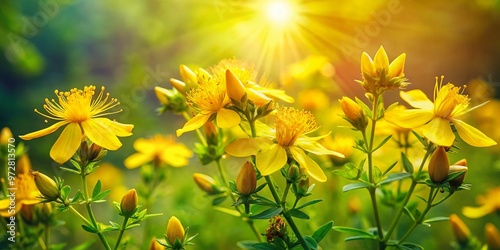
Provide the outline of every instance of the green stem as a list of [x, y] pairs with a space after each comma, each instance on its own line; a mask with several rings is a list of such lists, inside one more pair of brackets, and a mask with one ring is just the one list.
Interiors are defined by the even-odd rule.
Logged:
[[88, 226], [92, 226], [92, 223], [89, 221], [81, 214], [72, 206], [70, 206], [72, 205], [68, 206], [68, 209], [78, 217]]
[[292, 184], [287, 181], [286, 185], [282, 198], [281, 197], [282, 206], [285, 207], [286, 203], [287, 196], [291, 185]]
[[45, 240], [45, 244], [48, 246], [46, 247], [50, 246], [50, 227], [49, 223], [45, 223], [44, 226]]
[[433, 206], [433, 201], [437, 195], [438, 191], [439, 193], [439, 188], [436, 188], [432, 187], [429, 193], [429, 196], [425, 210], [423, 211], [419, 217], [405, 234], [399, 241], [398, 244], [399, 244], [405, 241], [411, 234], [416, 227], [422, 223], [425, 217], [425, 216], [434, 205]]
[[46, 250], [48, 249], [47, 246], [41, 236], [39, 236], [38, 238], [38, 242], [40, 246], [40, 247], [42, 250]]
[[101, 231], [99, 224], [98, 224], [91, 207], [91, 202], [88, 194], [86, 178], [84, 171], [85, 168], [82, 168], [81, 178], [82, 184], [83, 193], [88, 214], [90, 218], [91, 222], [93, 226], [96, 230], [98, 232], [96, 232], [103, 245], [107, 250], [111, 250], [111, 248], [109, 244], [104, 236]]
[[422, 171], [424, 165], [427, 160], [427, 158], [431, 155], [432, 151], [431, 149], [432, 147], [433, 146], [429, 145], [426, 151], [426, 153], [419, 168], [417, 172], [416, 177], [415, 176], [412, 178], [412, 182], [408, 191], [401, 205], [401, 206], [397, 212], [387, 232], [383, 241], [386, 242], [388, 241], [397, 225], [403, 213], [404, 209], [404, 208], [409, 201], [414, 190], [418, 182], [417, 178], [419, 177]]
[[129, 217], [125, 216], [123, 221], [122, 226], [120, 229], [119, 235], [116, 242], [114, 249], [117, 250], [119, 246], [123, 235], [126, 229], [127, 224]]
[[288, 211], [281, 201], [277, 192], [274, 186], [274, 183], [269, 175], [265, 177], [265, 181], [266, 180], [268, 184], [267, 186], [268, 186], [275, 201], [278, 204], [283, 208], [282, 213], [298, 240], [302, 246], [304, 250], [308, 250], [310, 249], [305, 240], [302, 236], [293, 219], [290, 215]]

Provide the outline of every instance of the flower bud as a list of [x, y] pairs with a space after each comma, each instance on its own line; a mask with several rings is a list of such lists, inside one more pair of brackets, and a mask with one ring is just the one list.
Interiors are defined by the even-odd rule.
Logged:
[[178, 240], [178, 241], [182, 243], [184, 236], [185, 232], [183, 227], [180, 221], [174, 216], [172, 216], [169, 220], [168, 222], [166, 235], [170, 243], [174, 245], [177, 238]]
[[3, 127], [0, 133], [0, 145], [8, 145], [10, 143], [9, 140], [11, 138], [13, 138], [13, 135], [11, 131], [8, 127]]
[[183, 64], [181, 64], [180, 67], [180, 74], [183, 81], [188, 85], [190, 85], [197, 84], [197, 76], [190, 68]]
[[449, 161], [447, 156], [445, 147], [441, 146], [439, 146], [433, 153], [429, 162], [428, 168], [429, 176], [433, 183], [442, 183], [446, 178], [448, 174], [450, 167]]
[[451, 214], [453, 215], [450, 215], [449, 219], [452, 229], [453, 234], [454, 234], [457, 241], [460, 245], [464, 245], [468, 242], [470, 234], [470, 230], [469, 229], [465, 224], [456, 214]]
[[180, 93], [185, 96], [186, 96], [187, 91], [188, 91], [185, 83], [176, 79], [172, 78], [171, 77], [170, 82], [175, 89]]
[[37, 171], [31, 171], [32, 176], [33, 175], [35, 183], [36, 186], [45, 199], [53, 201], [59, 199], [61, 194], [59, 189], [55, 181], [49, 177], [44, 174]]
[[363, 112], [363, 110], [361, 106], [357, 103], [351, 99], [347, 97], [343, 97], [343, 98], [339, 100], [339, 102], [347, 120], [357, 129], [359, 130], [363, 130], [367, 127], [368, 122]]
[[171, 89], [167, 89], [160, 87], [157, 86], [154, 88], [157, 98], [163, 106], [159, 109], [160, 113], [164, 112], [165, 111], [170, 111], [176, 113], [181, 113], [187, 110], [188, 108], [184, 94], [180, 93], [176, 88]]
[[148, 250], [163, 250], [166, 248], [161, 245], [161, 244], [157, 242], [156, 237], [153, 237], [153, 238], [150, 243]]
[[306, 175], [305, 177], [301, 179], [297, 185], [297, 194], [303, 196], [307, 195], [307, 194], [309, 187], [309, 179]]
[[134, 214], [138, 204], [138, 197], [135, 189], [131, 189], [123, 196], [121, 202], [120, 206], [122, 215], [126, 217], [130, 217]]
[[500, 234], [497, 228], [491, 223], [487, 223], [485, 227], [486, 240], [487, 244], [489, 250], [500, 250]]
[[248, 195], [252, 193], [253, 193], [256, 188], [256, 172], [253, 166], [254, 165], [247, 161], [242, 168], [239, 173], [236, 180], [236, 185], [238, 192], [244, 195]]
[[245, 87], [243, 84], [234, 73], [229, 70], [226, 70], [226, 87], [227, 93], [229, 97], [230, 98], [241, 103], [243, 98], [246, 93]]
[[218, 143], [218, 138], [217, 129], [214, 123], [215, 122], [206, 122], [204, 126], [205, 135], [207, 140], [208, 145], [212, 145], [216, 146]]
[[162, 104], [166, 106], [170, 104], [168, 97], [170, 94], [169, 90], [158, 86], [155, 86], [154, 90], [157, 98], [160, 102]]
[[42, 223], [49, 223], [51, 219], [53, 213], [53, 209], [51, 203], [43, 203], [39, 205], [41, 205], [41, 209], [39, 211], [39, 218]]
[[35, 212], [36, 208], [34, 207], [37, 205], [22, 205], [20, 211], [21, 216], [26, 223], [30, 225], [36, 225], [38, 222]]
[[198, 173], [194, 173], [193, 176], [193, 178], [198, 187], [204, 191], [209, 195], [218, 193], [218, 189], [214, 179], [211, 177], [210, 176]]
[[454, 174], [452, 173], [458, 172], [465, 171], [464, 173], [454, 179], [450, 180], [449, 183], [451, 186], [456, 188], [460, 186], [463, 182], [467, 171], [468, 170], [467, 165], [466, 159], [463, 159], [450, 166], [449, 170], [449, 174]]
[[293, 182], [297, 181], [301, 176], [300, 170], [297, 164], [291, 164], [289, 169], [288, 171], [288, 175], [289, 179]]

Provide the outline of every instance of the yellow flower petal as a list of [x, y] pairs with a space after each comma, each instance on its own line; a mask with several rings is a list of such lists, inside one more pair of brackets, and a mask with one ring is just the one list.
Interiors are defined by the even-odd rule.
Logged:
[[16, 203], [14, 213], [10, 213], [12, 212], [10, 210], [13, 208], [9, 208], [10, 204], [10, 199], [2, 199], [4, 200], [0, 200], [0, 217], [2, 217], [7, 218], [12, 216], [18, 212], [19, 212], [21, 208], [21, 204]]
[[95, 119], [90, 119], [80, 123], [83, 129], [85, 134], [91, 141], [104, 148], [110, 150], [116, 150], [122, 146], [122, 144], [117, 137], [110, 128], [103, 123], [99, 120]]
[[415, 89], [415, 90], [406, 91], [401, 91], [400, 93], [400, 97], [410, 105], [415, 108], [418, 108], [426, 110], [432, 110], [434, 109], [434, 105], [432, 101], [428, 99], [428, 98], [424, 92], [419, 89]]
[[[26, 205], [32, 205], [37, 204], [41, 202], [39, 199], [35, 198], [31, 199], [24, 199], [20, 201], [21, 204]], [[41, 194], [37, 191], [38, 192], [33, 192], [37, 194], [37, 196]]]
[[261, 148], [268, 148], [273, 142], [267, 138], [246, 138], [238, 139], [228, 145], [225, 150], [230, 155], [237, 157], [245, 157], [253, 155], [257, 155]]
[[188, 158], [192, 157], [193, 155], [192, 151], [188, 149], [185, 145], [176, 145], [174, 146], [173, 146], [168, 150], [163, 151], [161, 155], [160, 154], [161, 161], [166, 163], [170, 166], [175, 167], [182, 167], [187, 166], [189, 162]]
[[124, 163], [125, 167], [130, 168], [128, 169], [136, 168], [145, 164], [153, 160], [152, 157], [152, 155], [141, 153], [134, 153], [125, 159]]
[[286, 164], [287, 160], [287, 154], [284, 148], [277, 144], [272, 144], [270, 147], [264, 150], [257, 154], [256, 159], [256, 165], [260, 172], [262, 176], [266, 176], [272, 174], [280, 169]]
[[66, 121], [60, 121], [48, 127], [31, 133], [24, 135], [18, 136], [22, 139], [25, 140], [29, 140], [37, 138], [50, 134], [54, 132], [60, 127], [69, 123]]
[[50, 157], [55, 161], [62, 164], [70, 159], [79, 147], [83, 137], [80, 126], [76, 123], [69, 123], [65, 128], [52, 147], [50, 151]]
[[477, 147], [485, 147], [494, 145], [498, 144], [496, 142], [474, 127], [460, 120], [456, 119], [455, 118], [452, 122], [457, 130], [459, 135], [464, 141], [470, 145]]
[[[303, 149], [304, 150], [317, 155], [333, 155], [339, 157], [344, 158], [344, 155], [338, 152], [333, 151], [326, 148], [322, 145], [316, 141], [312, 141], [306, 140], [302, 139], [304, 140], [297, 140], [295, 144], [297, 146]], [[302, 136], [298, 139], [303, 138]]]
[[221, 128], [228, 128], [233, 127], [239, 124], [241, 121], [239, 114], [232, 110], [226, 109], [222, 108], [224, 109], [221, 109], [217, 112], [216, 121], [217, 126]]
[[370, 56], [365, 52], [363, 52], [361, 58], [361, 72], [368, 75], [373, 76], [375, 75], [375, 70], [374, 63]]
[[266, 95], [259, 91], [252, 88], [248, 88], [246, 89], [248, 97], [255, 105], [260, 106], [267, 103], [272, 100], [272, 99], [266, 96]]
[[308, 174], [315, 179], [321, 182], [326, 182], [327, 178], [325, 174], [319, 165], [308, 156], [305, 154], [303, 150], [297, 147], [290, 147], [289, 150], [293, 157], [299, 164], [301, 168], [305, 168], [306, 169]]
[[148, 154], [153, 154], [156, 149], [155, 145], [149, 140], [144, 138], [140, 138], [136, 140], [135, 140], [133, 144], [133, 147], [136, 151]]
[[405, 60], [406, 58], [406, 53], [404, 53], [400, 55], [390, 63], [388, 72], [388, 76], [389, 78], [398, 77], [402, 75], [403, 75], [404, 71]]
[[131, 124], [124, 124], [113, 121], [107, 118], [94, 118], [94, 120], [98, 121], [104, 124], [117, 136], [122, 137], [131, 136], [132, 134], [132, 130], [135, 126]]
[[492, 213], [495, 211], [495, 207], [494, 207], [490, 205], [483, 205], [485, 206], [477, 207], [465, 207], [462, 209], [462, 213], [466, 216], [470, 218], [479, 218], [491, 213]]
[[286, 94], [284, 90], [271, 89], [267, 89], [261, 88], [262, 89], [258, 89], [258, 91], [267, 96], [269, 96], [279, 99], [288, 103], [292, 103], [294, 102], [294, 98]]
[[178, 137], [182, 135], [185, 132], [192, 131], [201, 127], [206, 123], [212, 114], [204, 114], [200, 113], [195, 116], [188, 121], [186, 123], [183, 127], [183, 128], [177, 130], [176, 133]]
[[422, 128], [424, 136], [437, 145], [442, 146], [450, 146], [453, 144], [455, 137], [448, 120], [436, 117], [427, 124]]
[[234, 73], [227, 69], [226, 72], [226, 88], [227, 94], [230, 98], [240, 102], [242, 98], [245, 94], [246, 92], [245, 88], [243, 84]]
[[386, 69], [385, 70], [386, 75], [388, 73], [389, 61], [388, 57], [385, 50], [384, 50], [383, 46], [381, 46], [376, 53], [373, 60], [376, 70], [380, 72], [382, 69]]
[[384, 118], [389, 122], [401, 127], [406, 128], [414, 128], [419, 127], [425, 124], [434, 118], [434, 112], [427, 110], [414, 109], [410, 110], [403, 110], [405, 111], [397, 110], [392, 110], [385, 113]]

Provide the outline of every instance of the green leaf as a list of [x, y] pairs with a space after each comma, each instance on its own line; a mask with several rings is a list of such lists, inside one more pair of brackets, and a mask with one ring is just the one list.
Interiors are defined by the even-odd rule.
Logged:
[[360, 235], [356, 235], [358, 236], [353, 236], [345, 238], [344, 240], [345, 242], [357, 240], [372, 240], [376, 239], [376, 236]]
[[71, 200], [71, 202], [75, 202], [75, 203], [79, 201], [79, 200], [83, 200], [83, 196], [80, 190], [78, 190], [75, 195]]
[[364, 182], [358, 182], [354, 183], [348, 184], [343, 187], [343, 192], [345, 192], [358, 189], [365, 188], [373, 187], [373, 184]]
[[249, 218], [254, 219], [268, 219], [272, 217], [277, 215], [282, 212], [283, 209], [280, 207], [273, 207], [275, 208], [270, 208], [265, 210], [260, 213], [253, 215], [249, 216]]
[[221, 196], [213, 199], [212, 201], [212, 205], [215, 206], [221, 203], [225, 200], [226, 200], [227, 196], [225, 195], [223, 196]]
[[385, 176], [395, 167], [398, 162], [397, 161], [392, 164], [384, 171], [383, 176]]
[[71, 187], [68, 185], [64, 186], [61, 190], [61, 196], [63, 199], [64, 201], [67, 197], [68, 199], [69, 194], [71, 190]]
[[281, 249], [271, 244], [266, 242], [261, 242], [263, 243], [256, 243], [251, 246], [251, 247], [253, 247], [248, 249], [265, 250], [281, 250]]
[[388, 140], [392, 138], [392, 135], [390, 135], [388, 136], [381, 141], [379, 145], [372, 150], [372, 152], [377, 150], [381, 147], [386, 143], [387, 143]]
[[98, 180], [93, 189], [92, 194], [92, 200], [99, 200], [95, 198], [101, 191], [101, 185], [102, 187], [100, 180]]
[[297, 209], [291, 209], [289, 212], [291, 216], [301, 219], [309, 219], [309, 216], [305, 213]]
[[424, 147], [425, 148], [427, 148], [427, 144], [428, 145], [426, 141], [425, 141], [423, 137], [422, 137], [417, 133], [415, 131], [411, 130], [411, 131], [413, 134], [419, 141]]
[[259, 195], [255, 195], [256, 199], [252, 200], [249, 201], [250, 204], [256, 204], [264, 206], [278, 207], [279, 205], [275, 202], [265, 197]]
[[313, 233], [312, 238], [314, 238], [317, 243], [318, 241], [318, 243], [325, 237], [327, 233], [331, 230], [334, 223], [335, 222], [331, 221], [323, 225], [319, 228]]
[[408, 206], [404, 206], [404, 208], [403, 212], [410, 217], [411, 220], [415, 222], [416, 220], [412, 213], [411, 212], [407, 207]]
[[444, 182], [445, 183], [455, 179], [466, 173], [467, 170], [464, 170], [460, 171], [454, 172], [448, 175]]
[[306, 243], [310, 249], [314, 250], [318, 249], [318, 244], [315, 239], [309, 236], [305, 236], [304, 239]]
[[108, 189], [109, 190], [106, 190], [94, 196], [92, 199], [93, 202], [98, 202], [108, 195], [108, 194], [112, 191]]
[[373, 238], [377, 237], [376, 236], [369, 232], [365, 231], [361, 229], [348, 227], [338, 226], [331, 227], [336, 231], [344, 233], [350, 233], [360, 235], [369, 236]]
[[448, 221], [449, 219], [449, 217], [434, 217], [423, 221], [422, 223], [430, 223], [444, 221]]
[[64, 167], [60, 167], [60, 169], [68, 172], [74, 173], [79, 175], [80, 173], [79, 171], [72, 169]]
[[406, 247], [403, 249], [414, 250], [423, 250], [425, 249], [421, 246], [417, 244], [413, 243], [405, 242], [407, 243], [403, 243], [399, 246]]
[[314, 199], [316, 200], [312, 200], [305, 203], [295, 208], [297, 209], [301, 209], [306, 207], [320, 202], [324, 200], [321, 199]]
[[406, 172], [413, 174], [414, 170], [414, 168], [412, 164], [407, 157], [402, 151], [401, 154], [401, 155], [403, 167], [404, 168]]
[[267, 182], [266, 182], [262, 184], [256, 188], [254, 192], [256, 193], [263, 189], [267, 184]]
[[382, 185], [386, 184], [400, 180], [404, 179], [413, 175], [410, 173], [392, 173], [394, 174], [389, 174], [386, 178], [377, 183], [377, 185]]
[[92, 233], [98, 233], [98, 231], [93, 227], [91, 227], [86, 225], [82, 225], [82, 228], [86, 231]]

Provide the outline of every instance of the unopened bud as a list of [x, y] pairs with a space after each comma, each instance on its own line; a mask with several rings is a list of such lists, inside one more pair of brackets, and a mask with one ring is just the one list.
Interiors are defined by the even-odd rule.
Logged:
[[197, 76], [190, 68], [183, 64], [181, 64], [180, 67], [180, 74], [182, 79], [186, 84], [190, 85], [197, 84]]
[[456, 214], [452, 214], [449, 218], [450, 223], [452, 228], [452, 231], [459, 244], [463, 245], [467, 244], [470, 235], [470, 231], [468, 227], [465, 224]]
[[208, 145], [214, 145], [214, 146], [218, 144], [218, 138], [217, 129], [214, 123], [213, 121], [205, 123], [204, 128], [205, 134], [207, 141]]
[[446, 152], [445, 147], [439, 146], [433, 153], [429, 162], [428, 168], [429, 176], [433, 183], [441, 183], [445, 180], [448, 175], [450, 167], [449, 161]]
[[229, 70], [226, 70], [226, 87], [227, 93], [229, 97], [230, 98], [238, 102], [242, 102], [244, 100], [242, 100], [246, 93], [245, 87], [243, 84], [234, 73]]
[[297, 194], [303, 196], [307, 195], [307, 194], [309, 187], [309, 179], [306, 175], [305, 177], [301, 179], [297, 185]]
[[218, 193], [218, 189], [214, 179], [211, 177], [210, 176], [198, 173], [194, 173], [193, 176], [193, 178], [198, 187], [204, 191], [209, 195]]
[[185, 232], [183, 227], [180, 221], [174, 216], [173, 216], [168, 220], [167, 230], [166, 234], [169, 241], [172, 245], [175, 245], [176, 239], [181, 243], [182, 243], [184, 236]]
[[347, 97], [343, 97], [343, 98], [339, 100], [340, 105], [342, 110], [345, 115], [346, 119], [357, 129], [360, 130], [364, 130], [366, 127], [368, 123], [362, 108], [361, 105], [360, 105], [351, 99]]
[[301, 176], [300, 170], [297, 164], [291, 164], [289, 169], [288, 172], [288, 176], [290, 180], [290, 181], [294, 182], [298, 180]]
[[126, 217], [130, 217], [131, 216], [135, 213], [138, 203], [138, 197], [135, 189], [131, 189], [123, 196], [121, 202], [120, 206], [122, 215]]
[[239, 173], [236, 180], [236, 185], [238, 192], [244, 195], [248, 195], [254, 192], [256, 188], [256, 172], [253, 166], [253, 164], [247, 161], [242, 168]]
[[157, 237], [153, 237], [153, 238], [150, 243], [148, 250], [163, 250], [166, 248], [163, 246], [159, 243], [158, 242], [156, 238]]
[[450, 180], [449, 182], [452, 187], [458, 187], [463, 183], [467, 170], [468, 170], [467, 165], [466, 159], [463, 159], [450, 166], [449, 170], [449, 174], [453, 174], [453, 173], [465, 171], [464, 173], [454, 179]]
[[488, 250], [500, 250], [500, 234], [497, 228], [491, 223], [487, 223], [485, 227], [486, 241], [487, 242]]
[[49, 223], [51, 219], [53, 212], [52, 204], [50, 203], [43, 203], [41, 204], [41, 208], [39, 211], [39, 218], [42, 223]]
[[3, 127], [0, 133], [0, 145], [7, 145], [11, 142], [9, 140], [14, 137], [11, 131], [8, 127]]
[[53, 201], [59, 199], [61, 194], [59, 189], [55, 181], [49, 177], [44, 174], [37, 171], [31, 171], [31, 173], [34, 177], [34, 180], [36, 185], [38, 189], [45, 199]]

